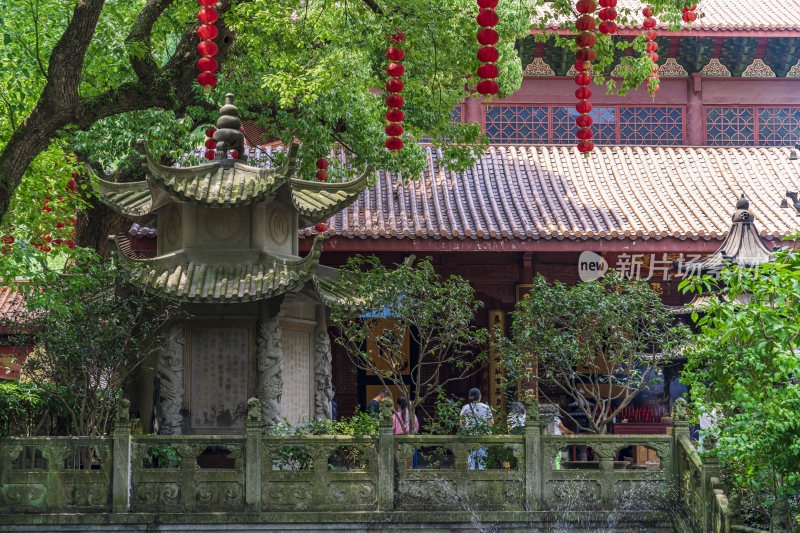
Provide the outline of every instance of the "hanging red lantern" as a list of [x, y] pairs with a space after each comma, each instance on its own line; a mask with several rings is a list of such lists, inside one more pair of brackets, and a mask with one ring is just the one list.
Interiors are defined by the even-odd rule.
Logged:
[[497, 62], [499, 58], [499, 54], [497, 50], [494, 46], [486, 46], [479, 49], [477, 55], [478, 60], [482, 62], [487, 63]]
[[654, 41], [650, 41], [646, 42], [645, 50], [648, 52], [655, 52], [658, 48], [658, 43]]
[[655, 94], [659, 89], [659, 78], [657, 72], [659, 68], [657, 63], [660, 58], [656, 52], [658, 49], [658, 44], [655, 40], [657, 36], [657, 32], [654, 28], [656, 25], [656, 19], [652, 17], [651, 6], [647, 6], [642, 13], [647, 17], [642, 25], [646, 28], [645, 34], [646, 45], [645, 47], [647, 56], [651, 61], [651, 73], [647, 78], [646, 85], [646, 89], [654, 99]]
[[207, 139], [205, 142], [204, 146], [209, 150], [213, 150], [216, 148], [217, 144], [215, 140], [211, 139]]
[[587, 47], [591, 47], [595, 45], [597, 40], [596, 36], [593, 32], [585, 31], [578, 34], [575, 38], [575, 42], [579, 48]]
[[212, 72], [217, 70], [218, 64], [216, 60], [212, 57], [205, 56], [198, 59], [197, 65], [200, 70], [206, 72]]
[[492, 9], [496, 8], [498, 4], [498, 0], [477, 0], [478, 6], [481, 8], [488, 9]]
[[403, 107], [404, 103], [404, 98], [397, 94], [390, 94], [386, 96], [385, 102], [388, 107]]
[[600, 32], [606, 35], [611, 35], [617, 33], [618, 27], [616, 23], [612, 21], [605, 21], [600, 24], [599, 29]]
[[590, 85], [592, 82], [592, 77], [589, 73], [583, 72], [579, 72], [575, 77], [575, 82], [577, 85], [586, 86]]
[[592, 111], [593, 107], [591, 103], [587, 100], [581, 100], [576, 104], [575, 108], [578, 113], [588, 113]]
[[324, 170], [328, 168], [329, 166], [329, 161], [325, 158], [321, 158], [317, 160], [315, 164], [316, 168], [320, 170]]
[[327, 181], [329, 177], [329, 174], [327, 170], [318, 170], [315, 175], [316, 179], [319, 181]]
[[205, 40], [210, 40], [214, 39], [218, 36], [218, 32], [217, 27], [211, 24], [207, 24], [199, 27], [197, 33], [199, 38]]
[[201, 72], [197, 77], [198, 83], [204, 86], [211, 87], [216, 86], [217, 82], [218, 82], [217, 77], [214, 73], [208, 72]]
[[387, 92], [393, 93], [397, 93], [401, 92], [404, 88], [404, 82], [400, 79], [396, 78], [392, 78], [386, 81], [386, 88]]
[[392, 137], [399, 137], [404, 132], [403, 126], [398, 123], [391, 123], [386, 126], [385, 131], [386, 135]]
[[388, 64], [386, 69], [388, 76], [396, 77], [401, 77], [404, 73], [404, 69], [403, 65], [397, 62], [393, 62]]
[[318, 233], [322, 233], [326, 232], [328, 228], [327, 224], [323, 223], [319, 223], [314, 226], [315, 231]]
[[646, 17], [652, 17], [651, 6], [646, 6], [643, 10], [643, 15]]
[[393, 34], [387, 34], [387, 39], [388, 39], [390, 43], [396, 43], [394, 44], [400, 43], [405, 41], [405, 33], [400, 31], [397, 32]]
[[597, 57], [597, 53], [594, 49], [590, 48], [580, 48], [575, 52], [576, 58], [580, 61], [584, 61], [593, 62]]
[[574, 68], [579, 72], [589, 72], [591, 67], [590, 63], [588, 63], [584, 61], [576, 61], [574, 65]]
[[218, 15], [216, 9], [205, 7], [198, 11], [198, 17], [199, 21], [205, 24], [210, 24], [216, 22], [218, 19]]
[[492, 28], [499, 23], [499, 18], [496, 12], [492, 9], [482, 9], [476, 18], [478, 25], [485, 28]]
[[497, 83], [493, 80], [483, 80], [477, 84], [477, 93], [484, 95], [489, 95], [489, 96], [497, 94], [499, 91], [499, 87]]
[[387, 121], [392, 122], [402, 122], [404, 119], [404, 114], [402, 110], [398, 109], [389, 109], [386, 113], [386, 117]]
[[215, 158], [215, 151], [213, 150], [207, 150], [204, 155], [204, 157], [208, 160], [214, 160]]
[[576, 5], [576, 9], [579, 13], [583, 14], [587, 14], [594, 13], [597, 8], [597, 0], [578, 0]]
[[392, 150], [399, 150], [403, 148], [404, 144], [402, 140], [398, 137], [390, 137], [386, 139], [385, 145], [387, 149]]
[[682, 20], [688, 24], [690, 26], [697, 18], [697, 13], [693, 11], [685, 11], [682, 15]]
[[497, 31], [490, 28], [479, 30], [476, 37], [479, 44], [486, 46], [491, 45], [495, 45], [499, 40], [499, 35]]
[[216, 5], [217, 1], [218, 0], [198, 0], [198, 4], [205, 7], [211, 7]]
[[207, 56], [215, 56], [218, 52], [218, 48], [216, 44], [212, 41], [201, 41], [197, 46], [197, 50], [200, 55]]
[[580, 128], [586, 128], [590, 127], [593, 123], [593, 119], [590, 115], [586, 114], [582, 114], [577, 117], [575, 121], [577, 126]]
[[216, 128], [212, 126], [205, 131], [205, 135], [210, 138], [213, 138], [214, 133], [216, 132]]
[[496, 65], [491, 63], [487, 63], [480, 66], [477, 71], [478, 76], [485, 79], [496, 79], [499, 75], [499, 70]]
[[596, 27], [596, 20], [594, 16], [588, 15], [583, 15], [577, 19], [576, 24], [576, 29], [581, 32], [588, 31], [593, 31]]
[[581, 140], [577, 146], [579, 151], [585, 155], [589, 155], [588, 153], [593, 150], [594, 146], [593, 142], [589, 140]]
[[643, 27], [647, 29], [655, 28], [656, 24], [656, 19], [651, 17], [647, 17], [643, 22]]
[[591, 139], [593, 135], [593, 133], [591, 129], [587, 128], [581, 128], [576, 132], [576, 137], [580, 140], [584, 140]]
[[659, 59], [659, 57], [657, 53], [655, 52], [647, 52], [648, 57], [651, 59], [653, 63], [657, 63]]
[[403, 61], [405, 54], [404, 50], [401, 49], [394, 46], [390, 46], [387, 50], [386, 55], [389, 60], [394, 61]]
[[605, 8], [612, 8], [616, 7], [617, 4], [617, 0], [599, 0], [599, 3], [600, 7]]
[[654, 40], [657, 36], [657, 32], [653, 29], [648, 29], [645, 33], [645, 39], [648, 40]]
[[592, 95], [592, 90], [587, 87], [583, 87], [583, 86], [578, 88], [575, 92], [575, 94], [577, 99], [582, 100], [589, 99]]

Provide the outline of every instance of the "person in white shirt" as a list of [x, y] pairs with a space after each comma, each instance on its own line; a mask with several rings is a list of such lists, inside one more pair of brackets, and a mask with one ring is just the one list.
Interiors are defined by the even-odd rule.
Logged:
[[[486, 434], [490, 431], [493, 421], [492, 413], [490, 408], [487, 404], [480, 402], [482, 396], [480, 390], [476, 388], [472, 388], [469, 392], [469, 403], [463, 406], [460, 413], [460, 425], [464, 433], [474, 435]], [[486, 446], [483, 446], [470, 452], [469, 461], [469, 469], [485, 469], [488, 452]]]

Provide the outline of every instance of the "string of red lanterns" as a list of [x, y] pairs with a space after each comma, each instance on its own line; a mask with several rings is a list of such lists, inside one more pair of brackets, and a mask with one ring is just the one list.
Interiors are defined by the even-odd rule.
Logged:
[[617, 4], [617, 0], [599, 0], [599, 4], [603, 9], [600, 10], [597, 17], [604, 22], [599, 23], [599, 32], [606, 35], [614, 35], [617, 31], [618, 27], [615, 21], [618, 15], [617, 11], [614, 9]]
[[476, 0], [480, 10], [475, 20], [481, 28], [476, 35], [477, 40], [482, 46], [477, 53], [477, 59], [482, 63], [477, 70], [477, 76], [482, 79], [477, 84], [476, 91], [488, 100], [499, 92], [499, 86], [495, 80], [499, 75], [499, 70], [496, 64], [500, 56], [494, 45], [499, 41], [499, 34], [493, 28], [499, 23], [499, 18], [495, 10], [499, 0]]
[[218, 14], [215, 7], [217, 0], [197, 0], [201, 7], [198, 12], [198, 19], [202, 24], [197, 31], [198, 36], [201, 40], [197, 46], [197, 50], [201, 57], [197, 60], [197, 66], [200, 71], [197, 77], [198, 83], [203, 87], [205, 92], [208, 94], [218, 81], [215, 72], [218, 68], [218, 64], [214, 57], [218, 51], [218, 46], [212, 41], [218, 36], [218, 29], [214, 24], [218, 19]]
[[578, 128], [576, 135], [579, 141], [577, 146], [579, 151], [586, 154], [595, 147], [592, 141], [593, 133], [591, 127], [593, 120], [589, 114], [592, 110], [592, 105], [589, 101], [593, 92], [588, 86], [592, 83], [591, 64], [597, 57], [597, 53], [593, 48], [597, 40], [595, 31], [597, 21], [593, 15], [597, 8], [597, 0], [577, 0], [576, 9], [581, 15], [576, 22], [577, 33], [575, 40], [578, 47], [575, 53], [576, 57], [575, 67], [578, 72], [575, 77], [575, 83], [579, 86], [575, 93], [578, 102], [574, 108], [579, 114], [576, 118], [576, 124]]
[[385, 142], [386, 148], [394, 153], [403, 148], [404, 143], [400, 137], [404, 130], [402, 124], [405, 115], [401, 109], [404, 104], [404, 99], [400, 94], [404, 88], [404, 83], [402, 79], [405, 70], [402, 61], [405, 56], [405, 52], [399, 45], [405, 41], [405, 34], [399, 31], [395, 33], [386, 35], [389, 45], [386, 52], [386, 56], [389, 62], [385, 70], [390, 77], [386, 84], [386, 94], [385, 102], [388, 108], [386, 118], [389, 123], [385, 128], [385, 132], [388, 137]]
[[316, 168], [318, 169], [315, 176], [318, 181], [324, 182], [328, 180], [329, 176], [327, 169], [329, 166], [329, 161], [325, 158], [319, 158], [316, 162]]
[[697, 18], [697, 14], [695, 11], [697, 7], [697, 4], [691, 4], [683, 8], [682, 20], [687, 23], [687, 27], [691, 28], [692, 24]]
[[208, 160], [215, 160], [215, 149], [217, 145], [216, 141], [213, 138], [214, 133], [216, 132], [216, 128], [212, 126], [212, 127], [206, 129], [205, 134], [207, 138], [204, 145], [206, 149], [204, 156]]
[[658, 48], [658, 44], [655, 40], [657, 36], [655, 28], [657, 21], [652, 15], [652, 6], [648, 6], [643, 9], [643, 14], [645, 18], [643, 22], [643, 27], [645, 28], [646, 52], [651, 61], [651, 72], [646, 79], [646, 89], [654, 99], [659, 89], [660, 78], [657, 73], [659, 69], [658, 61], [659, 57], [657, 53]]

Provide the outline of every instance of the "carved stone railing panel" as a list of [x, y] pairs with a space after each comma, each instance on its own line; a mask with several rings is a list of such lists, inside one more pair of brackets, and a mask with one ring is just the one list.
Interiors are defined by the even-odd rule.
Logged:
[[0, 440], [0, 513], [36, 513], [58, 510], [78, 512], [108, 512], [111, 507], [111, 439], [95, 437], [7, 437]]
[[[441, 509], [469, 511], [519, 510], [524, 508], [525, 485], [524, 440], [522, 436], [453, 436], [408, 435], [395, 437], [395, 462], [397, 470], [395, 507], [399, 510], [424, 510]], [[425, 453], [418, 453], [418, 463], [441, 461], [440, 468], [419, 464], [420, 468], [408, 468], [416, 450], [427, 451], [428, 458]], [[494, 468], [470, 468], [470, 457], [473, 453], [473, 465], [487, 466], [480, 457], [485, 456]], [[437, 458], [436, 450], [447, 450]]]
[[262, 509], [266, 511], [324, 511], [349, 510], [375, 510], [377, 505], [377, 484], [378, 476], [377, 439], [369, 437], [331, 436], [267, 436], [262, 438]]
[[[163, 512], [231, 511], [244, 509], [244, 456], [245, 438], [237, 436], [145, 436], [133, 438], [131, 443], [132, 491], [130, 505], [132, 511]], [[171, 447], [180, 458], [180, 466], [173, 464], [163, 468], [148, 467], [152, 449]], [[228, 450], [227, 454], [219, 453], [225, 462], [222, 466], [228, 466], [232, 461], [232, 468], [199, 468], [197, 460], [209, 447], [214, 450]]]

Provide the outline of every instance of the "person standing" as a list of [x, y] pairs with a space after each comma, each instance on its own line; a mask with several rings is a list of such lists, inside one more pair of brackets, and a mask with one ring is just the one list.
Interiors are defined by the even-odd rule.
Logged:
[[[478, 435], [487, 434], [490, 430], [493, 423], [493, 417], [490, 407], [486, 404], [480, 401], [482, 397], [480, 390], [476, 388], [471, 388], [468, 394], [469, 402], [463, 406], [460, 413], [460, 425], [464, 433], [472, 435]], [[486, 445], [471, 451], [469, 457], [469, 469], [485, 469], [488, 452]]]
[[378, 420], [380, 411], [380, 404], [383, 400], [387, 398], [391, 398], [391, 392], [387, 389], [383, 389], [379, 394], [367, 403], [366, 408], [366, 412], [374, 418]]
[[[403, 435], [411, 433], [411, 424], [409, 419], [408, 404], [406, 397], [399, 397], [397, 401], [398, 410], [393, 414], [393, 435]], [[418, 451], [415, 448], [413, 457], [407, 462], [407, 466], [416, 469], [417, 467], [417, 455]], [[419, 422], [415, 413], [413, 423], [413, 430], [414, 434], [418, 433], [419, 427]]]

